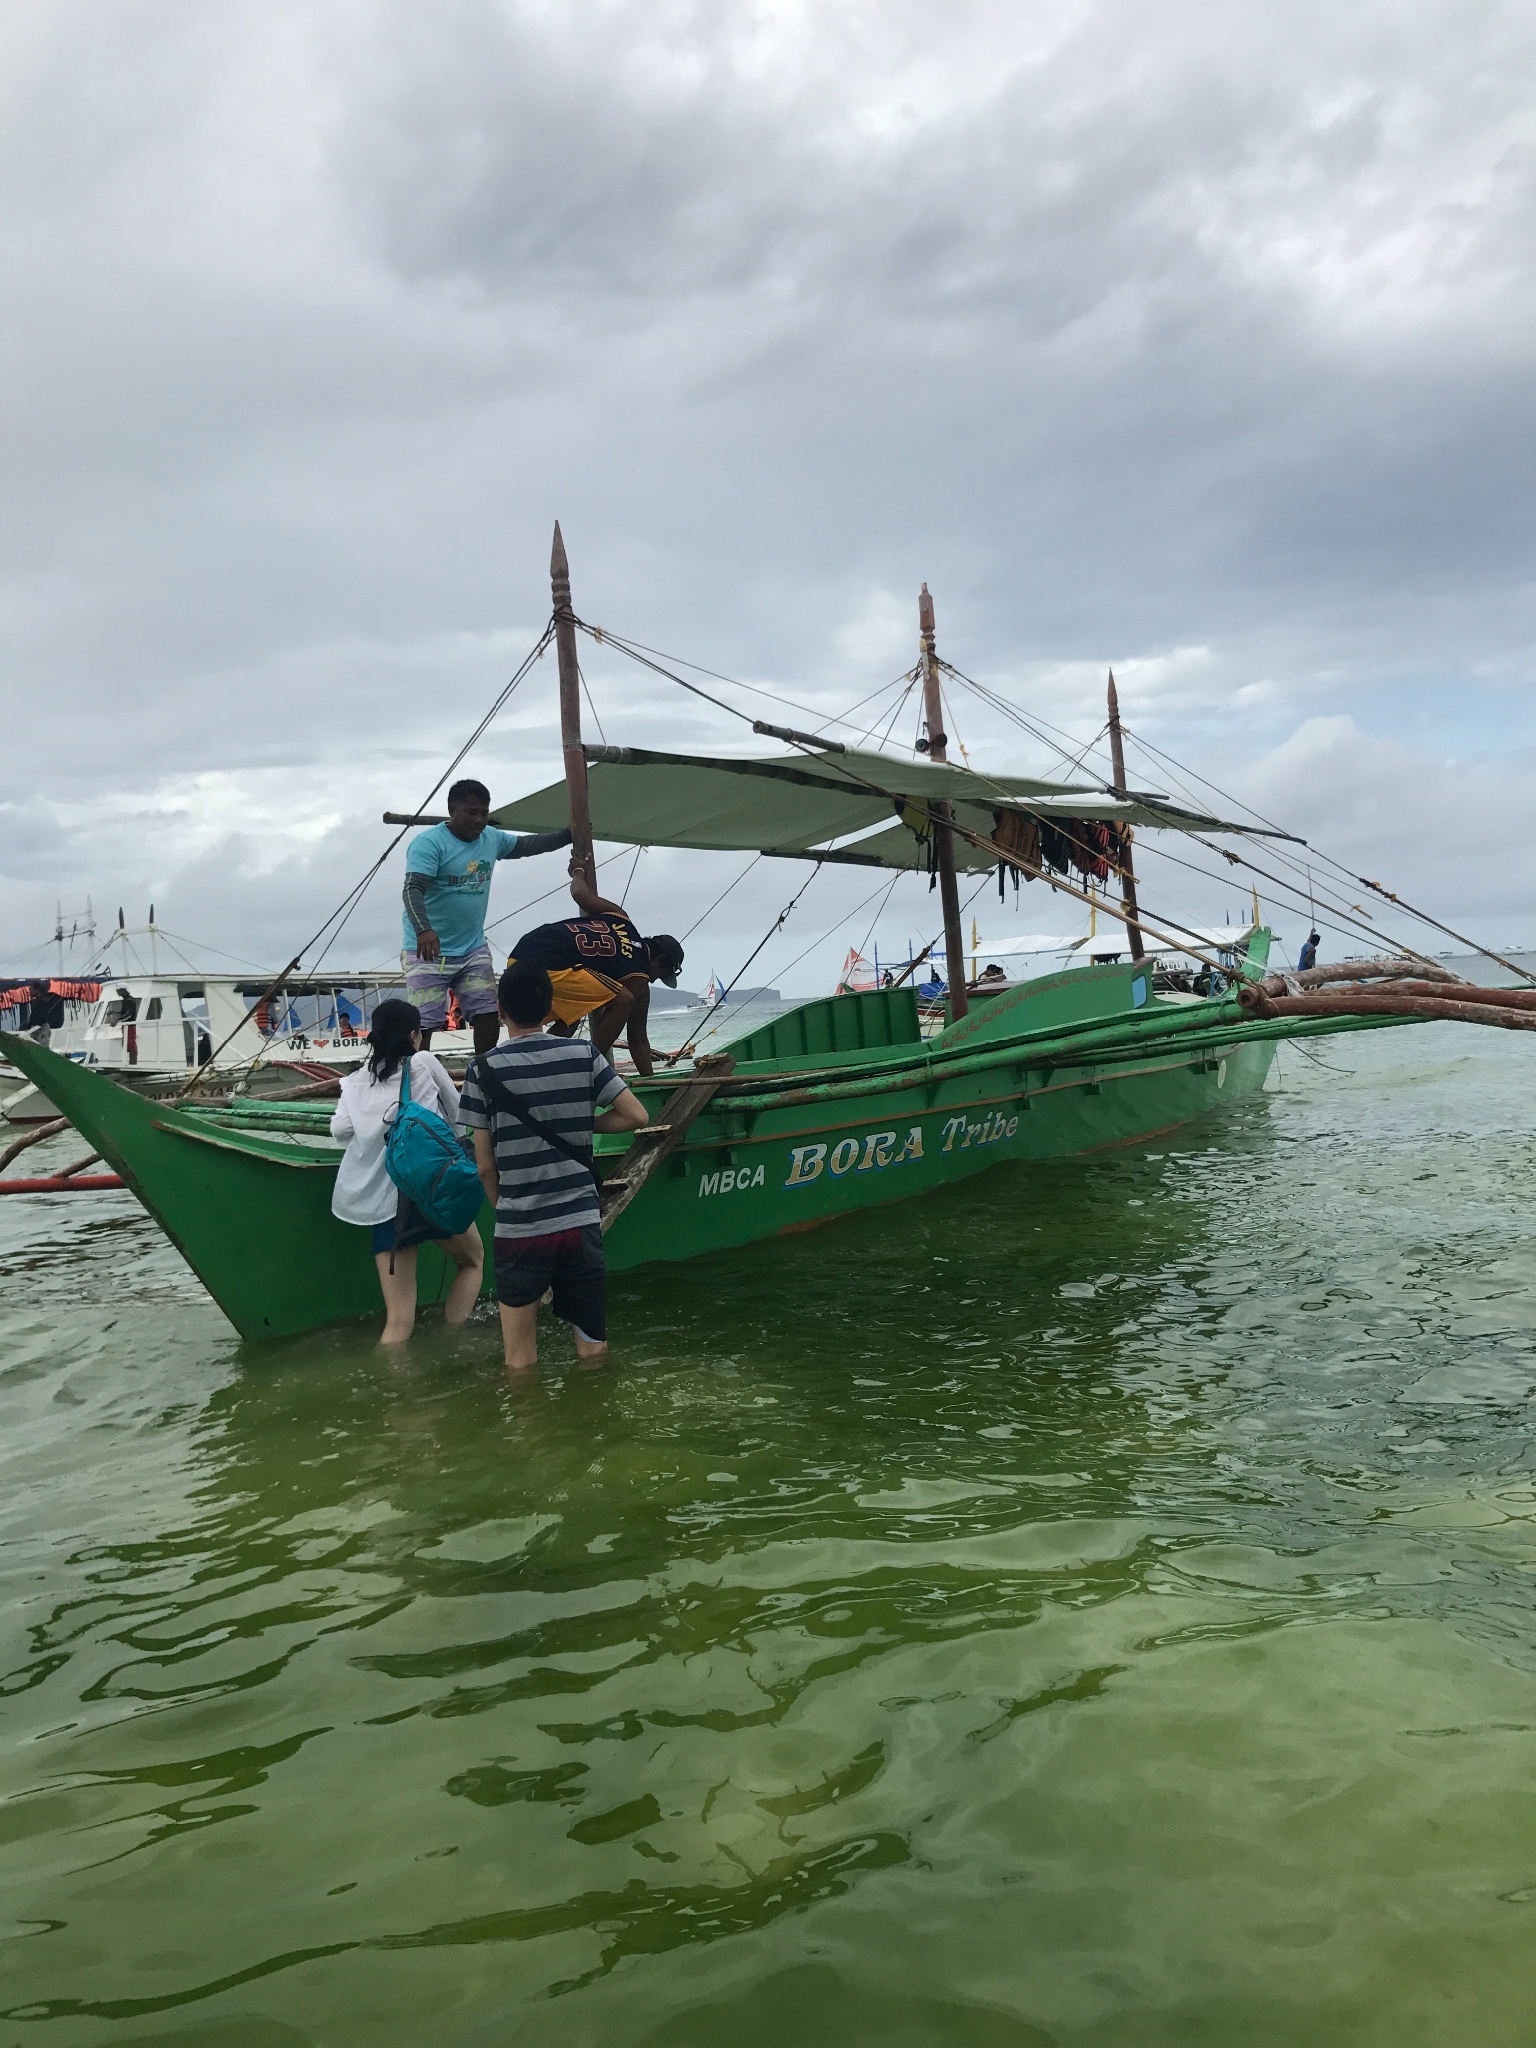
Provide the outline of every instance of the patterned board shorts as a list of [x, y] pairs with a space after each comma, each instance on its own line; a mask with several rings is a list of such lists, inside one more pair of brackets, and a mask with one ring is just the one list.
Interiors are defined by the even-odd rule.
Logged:
[[446, 1027], [448, 992], [454, 991], [460, 1013], [466, 1021], [497, 1012], [497, 978], [488, 944], [484, 944], [466, 955], [444, 957], [434, 962], [423, 962], [415, 952], [401, 953], [409, 1000], [419, 1009], [423, 1030], [438, 1030]]

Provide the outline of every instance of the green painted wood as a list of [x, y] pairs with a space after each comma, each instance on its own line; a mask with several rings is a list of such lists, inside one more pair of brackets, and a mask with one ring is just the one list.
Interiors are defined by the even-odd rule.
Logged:
[[[1008, 1159], [1058, 1157], [1151, 1134], [1262, 1085], [1272, 1048], [1263, 1044], [1208, 1068], [1186, 1058], [1102, 1076], [1096, 1095], [1085, 1091], [1095, 1071], [1081, 1068], [1081, 1081], [989, 1066], [980, 1073], [929, 1074], [894, 1092], [852, 1089], [834, 1104], [761, 1108], [722, 1100], [700, 1119], [681, 1154], [652, 1176], [608, 1236], [608, 1256], [614, 1270], [686, 1257], [825, 1222], [852, 1210], [922, 1194]], [[341, 1318], [378, 1313], [377, 1280], [366, 1231], [337, 1221], [329, 1210], [332, 1172], [299, 1171], [270, 1157], [271, 1138], [226, 1126], [217, 1145], [207, 1143], [209, 1113], [169, 1110], [24, 1040], [4, 1039], [5, 1053], [40, 1085], [150, 1209], [242, 1335], [256, 1340], [284, 1336]], [[428, 1245], [418, 1258], [423, 1301], [440, 1299], [448, 1284], [443, 1255]]]
[[[831, 1222], [844, 1213], [923, 1195], [1001, 1163], [1062, 1158], [1157, 1135], [1262, 1088], [1278, 1039], [1417, 1023], [1397, 1017], [1245, 1020], [1234, 1002], [1127, 1007], [1132, 968], [1080, 969], [1030, 985], [1009, 1013], [1010, 1030], [958, 1028], [929, 1043], [897, 1037], [906, 1022], [890, 991], [801, 1006], [811, 1014], [775, 1042], [809, 1047], [738, 1071], [614, 1223], [606, 1247], [614, 1271], [673, 1261]], [[337, 1152], [311, 1143], [321, 1119], [313, 1104], [216, 1111], [149, 1101], [27, 1040], [0, 1034], [0, 1048], [56, 1105], [144, 1202], [244, 1337], [266, 1340], [380, 1309], [368, 1232], [335, 1220], [329, 1208]], [[417, 1262], [422, 1301], [441, 1300], [450, 1278], [441, 1250], [425, 1245]], [[598, 1170], [630, 1148], [630, 1137], [598, 1136]], [[654, 1114], [676, 1083], [661, 1079], [635, 1084]], [[858, 1033], [863, 1047], [817, 1050], [814, 1042]], [[489, 1239], [493, 1214], [485, 1207], [479, 1225]]]
[[755, 1063], [785, 1064], [809, 1059], [921, 1044], [921, 1030], [915, 995], [911, 987], [850, 993], [804, 1003], [718, 1050], [732, 1055], [738, 1068]]
[[968, 1076], [828, 1106], [772, 1109], [755, 1117], [721, 1108], [683, 1155], [680, 1172], [658, 1174], [608, 1235], [610, 1268], [618, 1270], [739, 1246], [767, 1236], [829, 1223], [845, 1213], [926, 1194], [1002, 1163], [1064, 1158], [1153, 1136], [1261, 1089], [1275, 1050], [1272, 1042], [1239, 1046], [1219, 1060], [1177, 1058], [1110, 1071], [1088, 1066], [1047, 1077]]
[[[329, 1210], [335, 1167], [303, 1172], [262, 1155], [260, 1138], [215, 1146], [197, 1141], [209, 1117], [146, 1100], [109, 1079], [21, 1038], [0, 1034], [5, 1054], [30, 1079], [44, 1078], [52, 1100], [149, 1209], [243, 1337], [268, 1340], [336, 1320], [380, 1312], [378, 1281], [367, 1230], [338, 1221]], [[418, 1256], [419, 1294], [424, 1302], [443, 1298], [450, 1278], [442, 1251], [429, 1245]]]

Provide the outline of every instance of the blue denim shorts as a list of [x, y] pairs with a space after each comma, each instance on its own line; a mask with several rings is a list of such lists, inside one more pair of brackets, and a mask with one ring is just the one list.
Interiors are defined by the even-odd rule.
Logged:
[[453, 1234], [431, 1223], [415, 1205], [411, 1203], [397, 1244], [396, 1237], [396, 1223], [394, 1219], [372, 1226], [372, 1252], [387, 1254], [397, 1249], [413, 1248], [424, 1242], [445, 1241]]

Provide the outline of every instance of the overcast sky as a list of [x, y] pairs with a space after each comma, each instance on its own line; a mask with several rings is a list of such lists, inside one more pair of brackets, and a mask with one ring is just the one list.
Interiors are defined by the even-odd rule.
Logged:
[[[279, 965], [388, 843], [379, 812], [418, 801], [537, 635], [547, 614], [549, 528], [562, 519], [582, 616], [832, 715], [882, 687], [914, 660], [918, 583], [934, 588], [942, 652], [1021, 708], [1089, 741], [1113, 663], [1131, 729], [1365, 873], [1486, 939], [1536, 943], [1533, 672], [1536, 14], [1528, 5], [944, 0], [761, 5], [488, 1], [51, 5], [0, 13], [2, 465], [0, 964], [40, 963], [56, 905], [163, 925], [249, 961]], [[609, 740], [740, 748], [745, 727], [589, 646], [586, 672]], [[824, 873], [751, 976], [818, 991], [869, 924], [864, 877]], [[557, 775], [553, 658], [539, 666], [473, 761], [503, 799]], [[686, 982], [732, 971], [804, 875], [764, 861], [692, 938]], [[642, 928], [686, 930], [744, 861], [647, 853], [630, 897]], [[1052, 773], [1051, 755], [994, 710], [957, 692], [950, 718], [975, 762]], [[1239, 889], [1161, 863], [1147, 847], [1144, 898], [1204, 921], [1243, 907]], [[332, 956], [371, 965], [398, 944], [398, 853]], [[977, 904], [986, 937], [1062, 928], [1066, 909], [1039, 888]], [[878, 925], [882, 947], [933, 929], [937, 899], [903, 879]], [[560, 883], [555, 858], [499, 875], [493, 917]], [[1290, 944], [1306, 921], [1274, 905]]]

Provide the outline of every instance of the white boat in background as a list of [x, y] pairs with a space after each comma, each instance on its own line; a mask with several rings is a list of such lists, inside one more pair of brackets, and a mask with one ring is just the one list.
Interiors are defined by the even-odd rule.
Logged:
[[[385, 997], [405, 994], [397, 977], [348, 970], [288, 978], [277, 993], [268, 995], [269, 976], [212, 974], [185, 969], [102, 977], [95, 1001], [70, 1000], [63, 1022], [47, 1031], [49, 1048], [84, 1065], [105, 1070], [143, 1092], [160, 1092], [216, 1059], [219, 1083], [248, 1092], [268, 1092], [352, 1070], [361, 1063], [372, 1012]], [[37, 1124], [57, 1114], [52, 1103], [10, 1068], [0, 1066], [0, 1118], [15, 1124]], [[471, 1057], [472, 1032], [466, 1029], [434, 1033], [433, 1048], [441, 1058]]]

